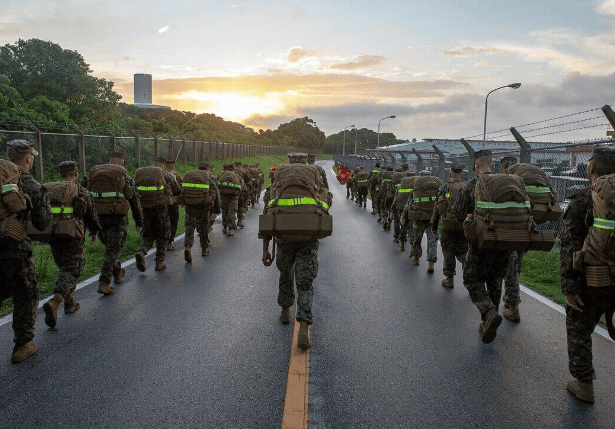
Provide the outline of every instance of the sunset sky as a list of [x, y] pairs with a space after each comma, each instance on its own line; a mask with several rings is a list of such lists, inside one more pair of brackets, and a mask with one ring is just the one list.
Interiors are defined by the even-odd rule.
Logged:
[[[382, 121], [381, 132], [392, 132], [402, 139], [482, 137], [485, 95], [493, 88], [521, 81], [521, 89], [503, 89], [489, 96], [488, 132], [526, 124], [615, 103], [615, 0], [597, 1], [536, 0], [402, 1], [254, 1], [250, 2], [129, 0], [117, 1], [79, 0], [0, 0], [0, 44], [13, 43], [20, 39], [41, 38], [79, 52], [92, 67], [94, 75], [112, 80], [126, 103], [133, 103], [133, 73], [151, 73], [154, 80], [154, 102], [177, 109], [212, 113], [257, 129], [274, 128], [297, 117], [310, 116], [327, 135], [351, 125], [376, 130], [379, 119], [393, 114], [398, 118]], [[578, 131], [541, 136], [535, 140], [550, 141], [604, 137], [607, 127], [597, 127]], [[567, 126], [573, 128], [605, 123], [604, 117]], [[600, 110], [569, 118], [570, 122], [602, 115]], [[559, 130], [554, 128], [530, 132], [528, 136]]]

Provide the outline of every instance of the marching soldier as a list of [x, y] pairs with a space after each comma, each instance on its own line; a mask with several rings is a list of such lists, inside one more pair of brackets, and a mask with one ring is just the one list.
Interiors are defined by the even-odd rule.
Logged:
[[[179, 204], [172, 201], [169, 207], [169, 240], [167, 246], [167, 250], [171, 251], [175, 249], [175, 247], [173, 243], [177, 232], [179, 219]], [[182, 184], [182, 179], [176, 171], [176, 161], [172, 160], [166, 160], [166, 170], [169, 174], [173, 176], [176, 182], [180, 189]]]
[[[45, 323], [53, 329], [57, 323], [57, 313], [59, 305], [64, 301], [64, 310], [66, 314], [74, 313], [80, 308], [80, 304], [74, 299], [73, 294], [85, 263], [85, 235], [80, 238], [53, 238], [49, 243], [54, 260], [58, 268], [58, 274], [54, 289], [54, 296], [42, 306], [46, 314]], [[77, 183], [79, 176], [78, 164], [73, 161], [64, 161], [57, 166], [59, 174], [64, 182], [74, 183], [77, 188], [77, 194], [72, 200], [70, 210], [75, 218], [91, 233], [91, 244], [95, 242], [100, 227], [97, 213], [94, 208], [92, 199], [88, 191]], [[66, 208], [52, 207], [52, 211], [60, 209], [61, 213]]]
[[[49, 201], [46, 191], [29, 173], [34, 164], [34, 160], [38, 153], [33, 146], [33, 142], [24, 140], [12, 140], [7, 143], [7, 154], [10, 161], [16, 165], [12, 167], [16, 176], [15, 183], [4, 183], [2, 187], [2, 193], [17, 192], [15, 194], [22, 203], [19, 208], [14, 206], [16, 218], [22, 229], [24, 239], [8, 238], [3, 239], [0, 248], [0, 307], [5, 300], [12, 297], [14, 306], [13, 316], [14, 346], [11, 358], [11, 363], [19, 363], [37, 353], [37, 345], [32, 341], [35, 334], [35, 322], [37, 315], [39, 284], [34, 261], [32, 244], [30, 239], [25, 236], [26, 219], [29, 213], [35, 229], [44, 230], [49, 224], [52, 218]], [[30, 197], [31, 207], [26, 205], [19, 192]], [[17, 185], [20, 180], [21, 186]]]
[[235, 169], [233, 164], [224, 164], [224, 170], [218, 178], [218, 187], [221, 198], [222, 221], [223, 227], [222, 233], [230, 236], [234, 236], [234, 231], [237, 227], [237, 219], [239, 207], [239, 198], [242, 186], [242, 178], [235, 173]]
[[371, 170], [368, 177], [369, 191], [371, 197], [372, 211], [371, 215], [376, 215], [379, 205], [378, 199], [380, 180], [380, 174], [381, 172], [380, 167], [380, 163], [376, 162], [374, 169]]
[[329, 187], [325, 170], [319, 165], [315, 164], [316, 159], [316, 155], [314, 154], [308, 154], [307, 161], [308, 165], [313, 165], [317, 168], [321, 175], [322, 180], [326, 188], [329, 189]]

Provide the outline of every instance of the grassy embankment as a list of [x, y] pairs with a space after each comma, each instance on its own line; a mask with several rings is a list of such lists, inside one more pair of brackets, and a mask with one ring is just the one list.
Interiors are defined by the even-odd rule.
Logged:
[[[34, 243], [34, 255], [40, 286], [40, 297], [43, 298], [52, 294], [58, 271], [53, 259], [49, 245]], [[89, 234], [86, 241], [86, 262], [80, 280], [87, 278], [99, 272], [104, 259], [104, 247], [100, 241], [90, 245]], [[288, 161], [286, 156], [278, 156], [265, 155], [261, 156], [238, 159], [244, 163], [251, 165], [259, 162], [265, 175], [265, 187], [269, 184], [268, 172], [271, 167]], [[141, 235], [135, 231], [134, 222], [129, 214], [129, 229], [126, 244], [121, 255], [121, 260], [124, 261], [133, 257], [137, 250], [141, 240]], [[192, 163], [184, 164], [178, 163], [177, 168], [178, 173], [182, 176], [188, 171], [198, 168], [198, 163]], [[10, 313], [14, 307], [10, 298], [2, 306], [0, 310], [0, 316]], [[180, 218], [177, 234], [184, 233], [185, 227], [184, 223], [185, 213], [184, 208], [180, 206]], [[227, 160], [215, 160], [210, 162], [214, 165], [214, 171], [216, 175], [222, 170], [222, 166]], [[135, 168], [131, 168], [128, 172], [133, 176]], [[325, 156], [321, 159], [330, 159]]]

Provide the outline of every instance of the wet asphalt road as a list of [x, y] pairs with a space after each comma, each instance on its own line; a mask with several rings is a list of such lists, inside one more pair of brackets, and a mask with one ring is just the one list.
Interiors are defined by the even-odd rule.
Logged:
[[[402, 254], [374, 217], [345, 198], [345, 188], [329, 177], [333, 194], [334, 235], [321, 241], [314, 300], [309, 390], [309, 428], [611, 428], [615, 419], [615, 343], [594, 334], [596, 404], [592, 406], [575, 401], [564, 388], [568, 379], [564, 316], [523, 293], [520, 325], [504, 321], [493, 344], [483, 345], [478, 330], [479, 316], [458, 276], [454, 290], [443, 289], [440, 259], [432, 276], [426, 273], [425, 256], [417, 268], [409, 263], [408, 251]], [[152, 255], [147, 256], [147, 272], [141, 273], [129, 264], [125, 281], [110, 298], [98, 295], [95, 283], [75, 292], [82, 308], [72, 316], [60, 313], [57, 331], [47, 330], [41, 309], [37, 323], [38, 354], [18, 365], [11, 365], [12, 331], [9, 323], [0, 327], [0, 428], [78, 427], [209, 428], [277, 428], [281, 425], [292, 327], [278, 324], [277, 270], [261, 264], [261, 241], [256, 239], [261, 204], [247, 214], [246, 228], [230, 238], [221, 235], [219, 219], [211, 236], [211, 255], [203, 259], [193, 251], [194, 263], [185, 265], [181, 250], [168, 252], [166, 272], [154, 272]]]

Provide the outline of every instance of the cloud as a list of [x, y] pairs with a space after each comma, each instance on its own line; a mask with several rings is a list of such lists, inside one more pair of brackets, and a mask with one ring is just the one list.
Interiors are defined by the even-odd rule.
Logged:
[[341, 64], [332, 65], [328, 68], [335, 70], [342, 70], [346, 71], [362, 69], [373, 67], [381, 64], [385, 62], [386, 58], [382, 56], [372, 55], [364, 55], [356, 57], [356, 61], [353, 61]]
[[170, 26], [166, 26], [158, 30], [158, 33], [161, 34], [167, 32], [169, 30]]
[[301, 21], [306, 19], [307, 15], [303, 9], [299, 6], [294, 6], [293, 8], [292, 15], [292, 19], [295, 21]]
[[302, 49], [301, 47], [293, 47], [289, 50], [287, 58], [289, 62], [294, 63], [298, 62], [304, 58], [315, 57], [319, 55], [314, 51]]
[[606, 0], [598, 3], [596, 8], [597, 12], [601, 14], [615, 16], [615, 0]]
[[476, 47], [467, 46], [463, 47], [460, 47], [447, 50], [444, 54], [447, 57], [472, 58], [483, 56], [496, 56], [509, 55], [513, 53], [505, 49], [501, 49], [490, 47]]

